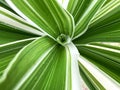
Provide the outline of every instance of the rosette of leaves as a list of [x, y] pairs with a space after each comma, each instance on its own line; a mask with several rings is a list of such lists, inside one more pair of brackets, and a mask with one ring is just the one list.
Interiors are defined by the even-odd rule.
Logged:
[[0, 90], [84, 90], [88, 89], [93, 90], [120, 90], [120, 0], [63, 0], [65, 1], [57, 0], [0, 0]]

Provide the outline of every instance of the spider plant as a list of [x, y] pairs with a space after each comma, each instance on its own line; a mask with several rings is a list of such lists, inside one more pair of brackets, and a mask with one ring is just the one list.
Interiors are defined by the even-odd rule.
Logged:
[[120, 0], [0, 0], [0, 90], [87, 90], [120, 90]]

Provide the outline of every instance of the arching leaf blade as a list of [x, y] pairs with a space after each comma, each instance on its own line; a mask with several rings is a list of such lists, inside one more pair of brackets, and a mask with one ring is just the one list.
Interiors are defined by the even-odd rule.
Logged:
[[[35, 26], [37, 27], [46, 34], [52, 38], [55, 39], [61, 34], [69, 35], [71, 37], [73, 36], [74, 24], [74, 22], [72, 16], [58, 4], [58, 2], [54, 0], [38, 0], [34, 1], [30, 0], [25, 1], [23, 0], [6, 0], [11, 7], [19, 14], [24, 18], [30, 22]], [[21, 6], [22, 4], [22, 8]]]
[[83, 64], [82, 68], [85, 70], [83, 71], [89, 75], [86, 77], [91, 78], [93, 79], [91, 79], [92, 81], [91, 80], [92, 84], [94, 81], [94, 83], [97, 88], [97, 89], [108, 90], [113, 90], [114, 89], [119, 90], [120, 86], [120, 84], [113, 79], [107, 74], [106, 74], [108, 71], [103, 72], [99, 66], [99, 68], [97, 67], [98, 65], [92, 62], [91, 62], [89, 58], [86, 58], [86, 56], [82, 57], [83, 56], [80, 56], [79, 61], [82, 66]]
[[30, 43], [31, 41], [35, 40], [35, 38], [31, 38], [29, 39], [19, 40], [14, 42], [10, 42], [10, 43], [0, 45], [0, 77], [4, 72], [4, 71], [8, 65], [12, 60], [14, 57], [19, 51], [21, 49], [26, 45]]
[[[0, 83], [0, 88], [3, 88], [4, 90], [11, 89], [19, 89], [23, 90], [27, 89], [31, 90], [34, 89], [38, 89], [43, 90], [41, 89], [54, 90], [75, 90], [79, 90], [81, 87], [78, 64], [77, 59], [77, 57], [79, 54], [75, 52], [72, 52], [76, 49], [75, 46], [72, 44], [70, 44], [65, 47], [64, 47], [60, 45], [56, 44], [56, 42], [51, 39], [47, 37], [41, 37], [23, 48], [16, 56], [11, 63], [10, 63], [2, 77]], [[13, 75], [15, 75], [14, 78], [13, 77], [12, 79]], [[9, 83], [9, 85], [5, 85]]]
[[[120, 18], [119, 20], [120, 12], [119, 8], [120, 6], [120, 1], [118, 0], [115, 1], [113, 0], [111, 1], [103, 7], [99, 11], [92, 21], [90, 25], [90, 26], [87, 31], [84, 35], [77, 39], [76, 40], [75, 42], [83, 43], [96, 42], [118, 42], [120, 41], [119, 37], [120, 31]], [[81, 42], [78, 41], [81, 40]]]
[[99, 43], [95, 42], [93, 43], [87, 44], [83, 45], [85, 44], [81, 45], [78, 45], [78, 48], [81, 53], [81, 55], [85, 56], [88, 60], [97, 66], [103, 71], [109, 75], [111, 77], [117, 82], [120, 83], [119, 81], [120, 77], [119, 78], [120, 72], [119, 73], [120, 65], [120, 59], [119, 54], [120, 56], [120, 50], [119, 52], [120, 47], [116, 45], [115, 47], [114, 43], [112, 46], [110, 43], [104, 44], [106, 43]]
[[74, 39], [77, 38], [84, 33], [85, 33], [91, 20], [94, 16], [96, 13], [101, 7], [105, 1], [106, 0], [88, 0], [90, 1], [86, 0], [77, 0], [73, 1], [75, 0], [70, 0], [68, 6], [68, 11], [73, 15], [75, 22], [76, 26], [74, 35]]

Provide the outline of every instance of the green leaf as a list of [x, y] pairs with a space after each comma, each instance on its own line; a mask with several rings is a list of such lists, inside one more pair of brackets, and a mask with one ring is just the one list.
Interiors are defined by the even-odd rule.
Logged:
[[119, 6], [120, 8], [120, 1], [118, 0], [115, 1], [113, 0], [108, 3], [108, 4], [101, 8], [97, 14], [94, 18], [91, 23], [90, 28], [94, 28], [95, 29], [101, 27], [107, 26], [115, 23], [119, 21], [120, 21], [119, 19], [120, 13]]
[[[15, 57], [11, 63], [10, 63], [5, 72], [3, 76], [0, 80], [1, 80], [0, 85], [0, 89], [8, 90], [19, 90], [17, 89], [24, 90], [44, 90], [42, 89], [51, 90], [79, 90], [81, 86], [80, 83], [79, 69], [78, 66], [77, 58], [79, 54], [75, 52], [76, 48], [73, 44], [71, 44], [65, 47], [61, 46], [51, 39], [47, 37], [41, 37], [23, 48]], [[13, 77], [14, 75], [14, 79]], [[7, 83], [7, 87], [6, 85]]]
[[105, 43], [95, 42], [93, 43], [81, 45], [77, 45], [79, 50], [81, 53], [81, 55], [86, 56], [84, 57], [88, 58], [88, 60], [96, 65], [102, 70], [110, 76], [119, 83], [120, 83], [120, 71], [119, 73], [120, 65], [120, 49], [119, 45], [116, 45], [116, 47], [114, 42], [112, 46], [110, 43]]
[[109, 3], [109, 2], [113, 0], [105, 0], [107, 1], [103, 4], [105, 5]]
[[[60, 5], [59, 0], [0, 0], [0, 77], [0, 90], [44, 90], [82, 90], [86, 89], [95, 90], [119, 90], [120, 86], [120, 71], [119, 73], [120, 65], [120, 41], [119, 37], [120, 33], [120, 18], [119, 20], [120, 12], [120, 0], [62, 0]], [[87, 88], [84, 88], [84, 85], [87, 85]], [[64, 5], [66, 1], [66, 6]], [[74, 40], [72, 44], [72, 40]]]
[[0, 46], [0, 76], [1, 76], [8, 65], [11, 60], [12, 60], [19, 50], [32, 41], [36, 39], [35, 38], [31, 38], [29, 39], [21, 40], [14, 42], [9, 43], [1, 45]]
[[20, 0], [6, 0], [11, 7], [21, 16], [25, 18], [27, 20], [32, 24], [37, 27], [46, 34], [52, 38], [55, 39], [61, 34], [69, 35], [71, 37], [73, 36], [74, 24], [74, 22], [72, 16], [59, 5], [56, 0], [27, 0], [28, 1]]
[[[92, 61], [91, 63], [89, 60], [89, 58], [85, 58], [81, 56], [80, 56], [79, 60], [80, 64], [80, 67], [83, 69], [87, 76], [91, 81], [91, 83], [93, 83], [95, 85], [96, 89], [94, 90], [115, 90], [113, 89], [118, 90], [119, 90], [120, 86], [120, 84], [115, 81], [115, 80], [110, 77], [105, 73], [101, 70], [99, 68], [101, 67], [98, 68], [94, 62], [94, 65]], [[94, 57], [93, 55], [92, 57]]]
[[67, 10], [67, 5], [68, 7], [69, 0], [55, 0], [66, 10]]
[[87, 30], [89, 23], [93, 17], [99, 9], [103, 4], [105, 1], [106, 0], [79, 0], [73, 1], [75, 0], [70, 0], [68, 6], [68, 11], [73, 15], [76, 25], [74, 37], [74, 39], [80, 36], [81, 35]]
[[88, 71], [90, 70], [87, 70], [79, 61], [80, 73], [85, 82], [89, 88], [91, 90], [96, 90], [100, 89], [105, 90], [105, 88], [100, 84], [98, 80], [96, 80], [96, 78]]
[[[92, 83], [91, 82], [87, 76], [89, 74], [86, 75], [80, 67], [79, 66], [80, 70], [80, 74], [82, 78], [83, 79], [85, 84], [84, 85], [85, 89], [89, 88], [91, 90], [95, 90], [95, 85]], [[86, 84], [87, 87], [85, 87]]]
[[8, 10], [13, 11], [11, 12], [15, 13], [9, 6], [5, 1], [6, 0], [0, 0], [0, 6], [1, 6], [7, 9]]
[[39, 36], [43, 34], [37, 29], [36, 28], [32, 26], [27, 22], [23, 19], [13, 13], [2, 7], [0, 7], [0, 44], [2, 44], [18, 40], [32, 37], [35, 37], [39, 35]]
[[105, 5], [98, 13], [92, 21], [90, 26], [88, 30], [84, 35], [79, 38], [75, 40], [75, 43], [82, 43], [97, 42], [120, 42], [119, 35], [120, 37], [120, 8], [119, 10], [120, 4], [120, 0], [112, 0], [112, 1]]
[[11, 42], [24, 39], [25, 39], [25, 38], [36, 37], [33, 35], [28, 34], [27, 36], [27, 34], [16, 31], [11, 31], [13, 30], [17, 30], [13, 28], [5, 25], [6, 24], [0, 23], [0, 45]]

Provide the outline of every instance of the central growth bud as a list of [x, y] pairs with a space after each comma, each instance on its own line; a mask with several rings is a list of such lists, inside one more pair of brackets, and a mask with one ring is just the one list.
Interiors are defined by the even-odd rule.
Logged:
[[71, 38], [68, 36], [64, 34], [61, 34], [61, 35], [57, 37], [57, 42], [62, 45], [65, 46], [65, 45], [70, 43], [71, 42]]

